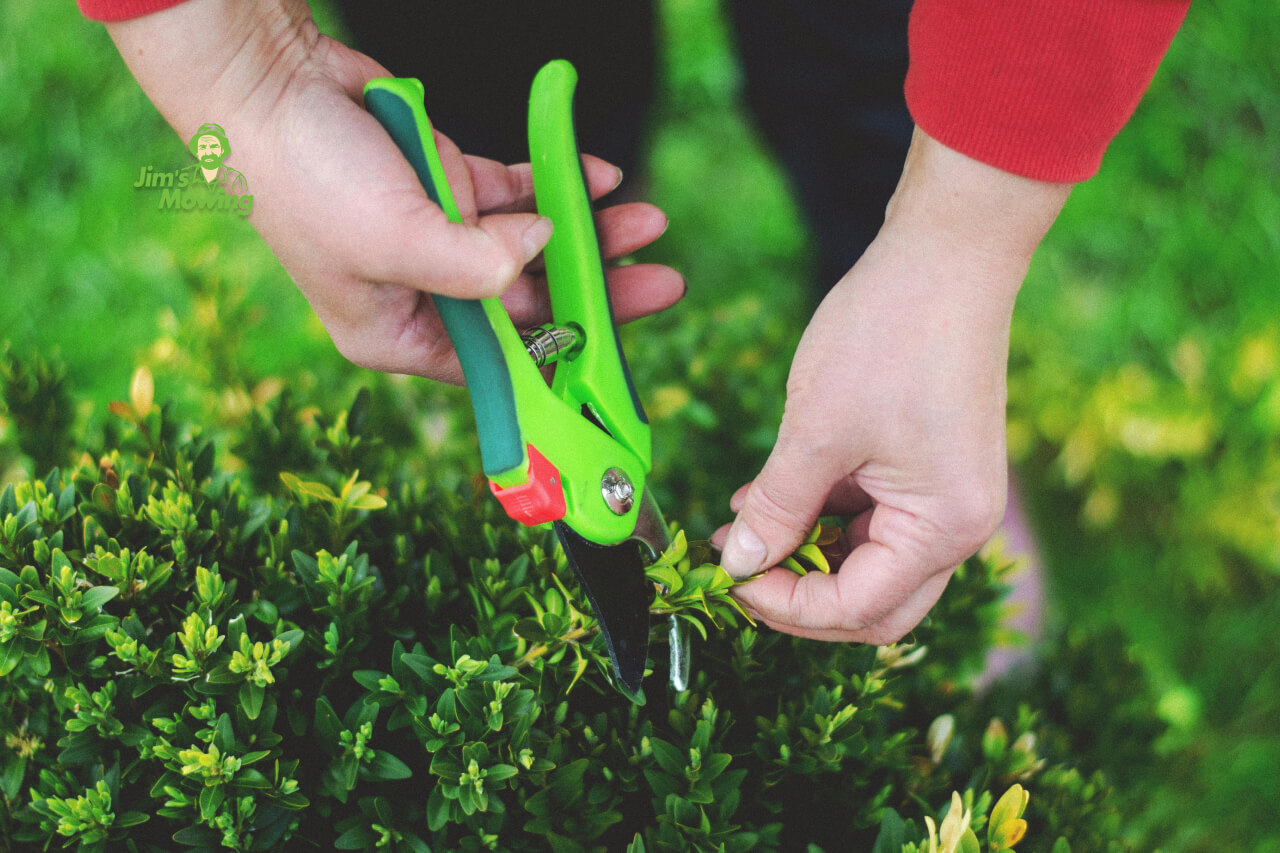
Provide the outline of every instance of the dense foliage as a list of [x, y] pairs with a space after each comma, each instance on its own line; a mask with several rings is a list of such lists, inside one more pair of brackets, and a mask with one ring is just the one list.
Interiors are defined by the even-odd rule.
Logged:
[[[213, 438], [154, 403], [150, 373], [136, 375], [128, 402], [113, 403], [114, 426], [71, 467], [7, 486], [0, 496], [0, 724], [7, 737], [0, 758], [0, 831], [9, 844], [65, 842], [83, 849], [283, 849], [522, 850], [674, 850], [869, 849], [898, 851], [1119, 849], [1119, 817], [1108, 805], [1108, 788], [1040, 748], [1055, 728], [1023, 706], [1007, 721], [987, 716], [964, 686], [998, 631], [1001, 569], [977, 557], [962, 567], [941, 605], [907, 645], [879, 648], [799, 641], [750, 626], [727, 593], [732, 583], [700, 544], [678, 541], [650, 573], [667, 588], [652, 603], [655, 616], [675, 613], [695, 625], [694, 674], [690, 690], [677, 694], [664, 681], [662, 619], [655, 619], [655, 670], [638, 705], [613, 688], [597, 628], [548, 530], [515, 525], [474, 485], [410, 474], [402, 463], [416, 448], [390, 446], [376, 427], [394, 411], [363, 392], [348, 410], [330, 414], [298, 407], [283, 393], [254, 409], [242, 433], [220, 435], [242, 455], [217, 452]], [[260, 488], [226, 464], [262, 458], [264, 446], [284, 469]]]

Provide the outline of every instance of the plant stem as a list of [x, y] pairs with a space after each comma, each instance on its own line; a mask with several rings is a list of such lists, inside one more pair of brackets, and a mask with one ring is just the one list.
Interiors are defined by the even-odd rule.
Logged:
[[571, 643], [577, 643], [582, 639], [595, 634], [600, 630], [598, 623], [587, 626], [579, 627], [549, 642], [536, 645], [531, 648], [523, 655], [514, 661], [510, 665], [518, 670], [525, 668], [549, 652]]

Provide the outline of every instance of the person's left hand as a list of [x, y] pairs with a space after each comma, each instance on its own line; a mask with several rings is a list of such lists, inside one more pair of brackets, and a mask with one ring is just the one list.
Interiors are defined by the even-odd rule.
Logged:
[[[1003, 516], [1007, 484], [1005, 449], [1005, 379], [1010, 318], [1030, 257], [1069, 194], [1070, 186], [1030, 180], [979, 163], [917, 132], [901, 181], [876, 240], [821, 304], [801, 339], [788, 380], [786, 407], [776, 446], [758, 477], [732, 498], [737, 521], [719, 531], [713, 541], [723, 544], [723, 567], [737, 579], [766, 572], [735, 591], [747, 610], [774, 629], [810, 638], [882, 644], [898, 640], [915, 627], [937, 601], [954, 568], [984, 544]], [[823, 513], [849, 516], [848, 554], [834, 574], [810, 573], [802, 577], [776, 566], [791, 553]]]

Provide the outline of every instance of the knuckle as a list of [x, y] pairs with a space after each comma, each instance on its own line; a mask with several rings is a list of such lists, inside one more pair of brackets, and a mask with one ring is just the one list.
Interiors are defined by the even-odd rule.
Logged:
[[798, 530], [808, 524], [808, 520], [792, 504], [785, 496], [775, 497], [765, 486], [757, 485], [749, 491], [744, 509], [754, 515], [755, 519], [762, 520], [766, 525], [789, 530]]
[[484, 290], [487, 297], [493, 297], [500, 296], [515, 280], [523, 268], [514, 258], [504, 252], [499, 254], [493, 266], [490, 278], [480, 283], [480, 288]]
[[989, 482], [981, 482], [963, 491], [963, 499], [957, 501], [953, 508], [953, 529], [960, 549], [966, 557], [977, 551], [987, 542], [1003, 520], [1006, 503], [1006, 490], [1003, 481], [997, 485]]

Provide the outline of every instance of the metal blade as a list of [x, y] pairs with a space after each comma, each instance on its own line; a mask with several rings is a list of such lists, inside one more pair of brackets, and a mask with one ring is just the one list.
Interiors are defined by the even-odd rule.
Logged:
[[[631, 537], [643, 543], [650, 552], [645, 565], [653, 563], [672, 543], [669, 530], [651, 489], [645, 489], [635, 531]], [[672, 614], [669, 618], [669, 681], [673, 688], [682, 692], [688, 689], [691, 660], [690, 646], [688, 640], [688, 625]]]
[[645, 576], [646, 557], [645, 545], [634, 539], [610, 546], [602, 546], [582, 537], [563, 522], [555, 522], [554, 528], [568, 559], [591, 604], [605, 640], [615, 674], [625, 690], [634, 697], [640, 693], [645, 668], [649, 635], [649, 609], [654, 589]]

